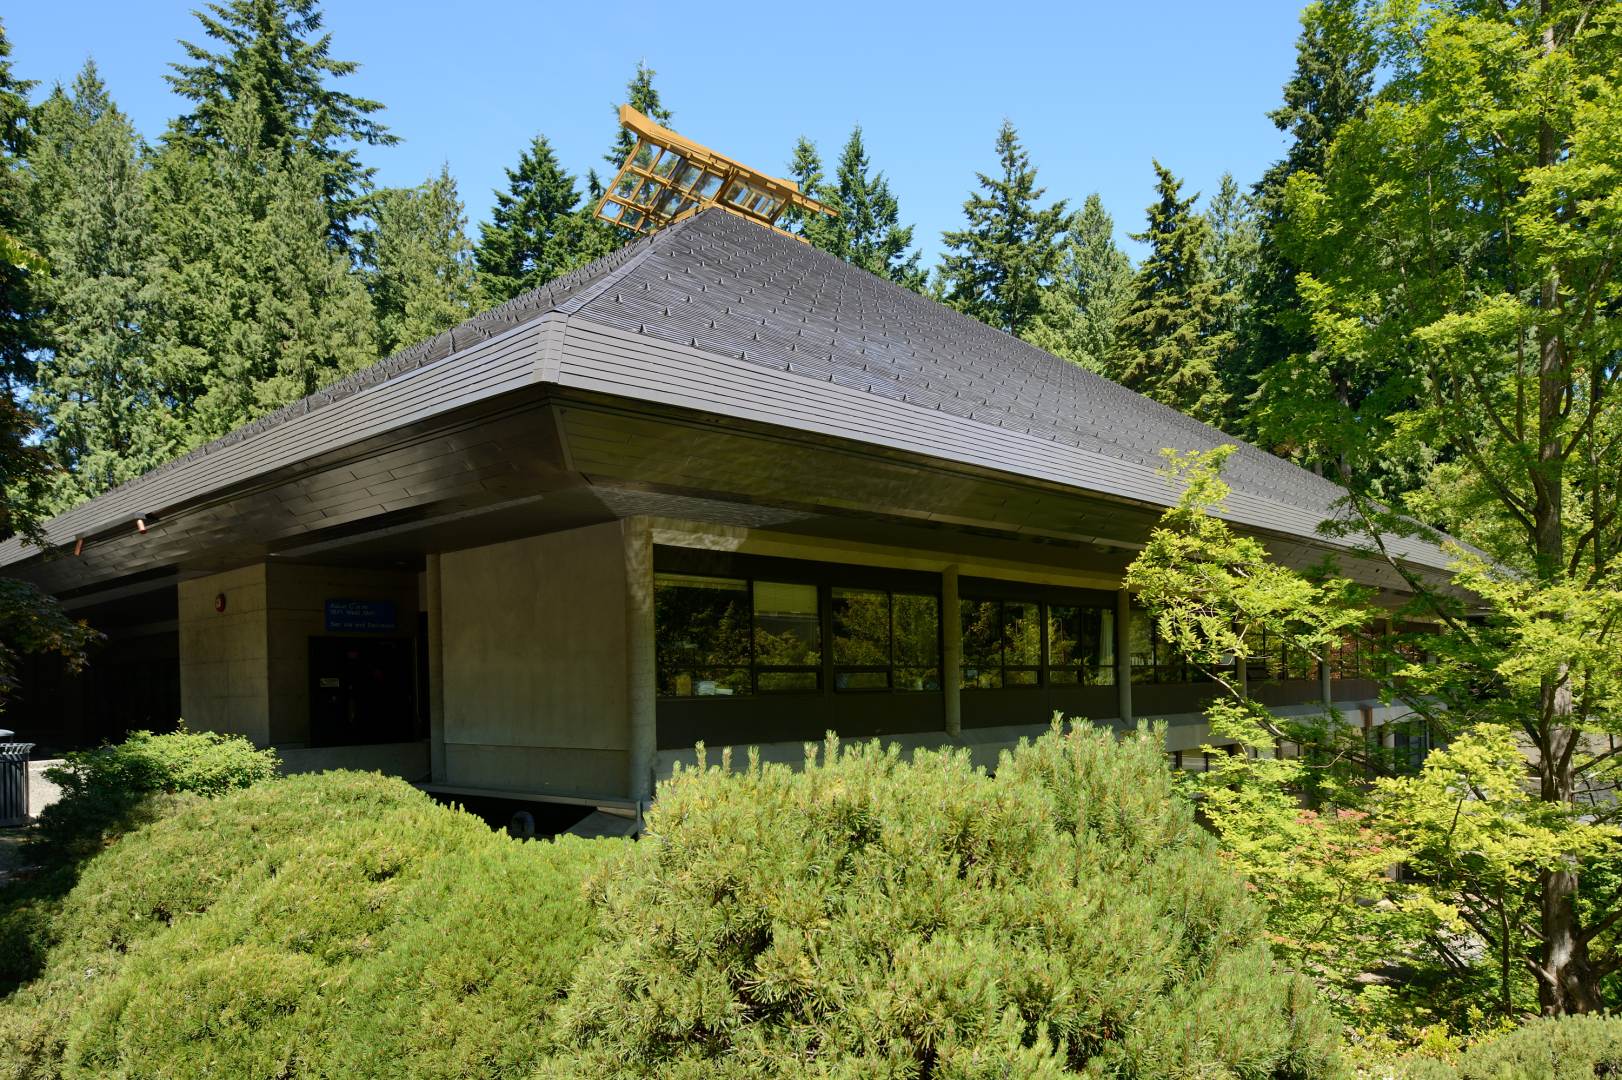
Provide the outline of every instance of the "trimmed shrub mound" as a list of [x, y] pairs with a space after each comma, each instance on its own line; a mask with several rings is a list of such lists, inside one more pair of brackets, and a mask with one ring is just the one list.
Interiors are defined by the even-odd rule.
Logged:
[[0, 1004], [0, 1077], [267, 1077], [290, 1076], [491, 1077], [528, 1075], [544, 1055], [551, 1013], [592, 938], [593, 917], [581, 885], [589, 871], [621, 845], [614, 841], [521, 843], [495, 833], [470, 814], [446, 809], [402, 781], [369, 774], [331, 773], [287, 778], [210, 799], [182, 796], [161, 819], [123, 838], [88, 862], [57, 919], [56, 943], [43, 976]]
[[1004, 756], [994, 777], [974, 768], [966, 751], [919, 752], [909, 761], [874, 744], [809, 750], [804, 771], [751, 761], [742, 774], [700, 764], [663, 785], [643, 839], [595, 877], [593, 889], [603, 941], [580, 966], [558, 1020], [563, 1051], [543, 1076], [966, 1078], [1018, 1076], [1317, 1077], [1337, 1072], [1331, 1025], [1306, 983], [1276, 968], [1264, 940], [1261, 918], [1171, 785], [1157, 733], [1142, 730], [1124, 741], [1086, 725], [1051, 733]]
[[62, 797], [39, 816], [40, 841], [48, 857], [76, 859], [94, 854], [105, 841], [155, 816], [149, 800], [152, 795], [190, 793], [213, 796], [276, 777], [279, 760], [274, 750], [257, 748], [242, 736], [182, 730], [157, 736], [145, 731], [133, 732], [121, 743], [67, 755], [62, 765], [49, 769], [46, 776], [60, 788]]
[[1405, 1080], [1591, 1080], [1622, 1077], [1622, 1018], [1590, 1015], [1535, 1019], [1493, 1040], [1476, 1045], [1465, 1052], [1455, 1066], [1421, 1060], [1409, 1062], [1395, 1074]]

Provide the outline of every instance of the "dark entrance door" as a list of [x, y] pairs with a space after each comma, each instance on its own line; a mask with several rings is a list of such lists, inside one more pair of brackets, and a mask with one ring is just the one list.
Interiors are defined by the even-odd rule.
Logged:
[[329, 746], [406, 741], [414, 738], [417, 724], [413, 646], [411, 638], [367, 638], [311, 637], [309, 658], [312, 746]]

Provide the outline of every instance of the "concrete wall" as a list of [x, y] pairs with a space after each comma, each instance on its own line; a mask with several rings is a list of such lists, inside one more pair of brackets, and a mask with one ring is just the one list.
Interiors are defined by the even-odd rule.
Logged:
[[440, 622], [446, 785], [563, 795], [623, 797], [629, 794], [630, 726], [626, 533], [635, 523], [615, 522], [441, 555], [440, 562]]
[[[394, 633], [374, 636], [415, 637], [417, 633], [418, 585], [416, 572], [281, 563], [267, 566], [267, 628], [269, 695], [268, 728], [271, 743], [298, 745], [309, 743], [309, 637], [325, 635], [325, 604], [328, 599], [390, 600], [394, 605], [398, 625]], [[410, 732], [414, 718], [401, 717], [401, 732]]]
[[[266, 567], [262, 564], [181, 582], [178, 587], [178, 614], [180, 642], [181, 717], [193, 728], [242, 734], [261, 746], [271, 743]], [[225, 596], [225, 611], [216, 611], [216, 597]]]

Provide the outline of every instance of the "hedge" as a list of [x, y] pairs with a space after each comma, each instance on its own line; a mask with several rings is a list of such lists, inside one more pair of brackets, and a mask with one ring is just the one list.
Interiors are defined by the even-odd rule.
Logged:
[[209, 799], [186, 795], [161, 819], [125, 837], [91, 860], [64, 905], [46, 973], [0, 1006], [0, 1077], [378, 1076], [491, 1077], [528, 1075], [545, 1055], [549, 1018], [592, 937], [593, 915], [581, 888], [585, 875], [622, 841], [520, 843], [494, 832], [474, 816], [442, 807], [402, 781], [369, 774], [331, 773], [288, 778]]
[[909, 760], [876, 744], [811, 748], [803, 771], [751, 761], [741, 772], [700, 764], [662, 786], [642, 840], [594, 878], [602, 944], [580, 965], [559, 1018], [563, 1051], [545, 1076], [969, 1078], [1001, 1076], [1318, 1077], [1337, 1072], [1331, 1024], [1307, 984], [1274, 966], [1259, 916], [1167, 776], [1159, 733], [1143, 730], [1121, 741], [1108, 730], [1083, 727], [1052, 732], [1003, 756], [994, 776], [974, 767], [966, 750], [920, 751]]

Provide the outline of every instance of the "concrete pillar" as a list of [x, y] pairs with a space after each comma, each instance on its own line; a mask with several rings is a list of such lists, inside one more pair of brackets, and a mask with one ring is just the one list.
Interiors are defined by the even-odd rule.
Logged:
[[655, 640], [653, 563], [651, 528], [646, 517], [635, 517], [622, 522], [625, 564], [627, 697], [629, 727], [628, 790], [632, 798], [643, 804], [653, 798], [657, 744]]
[[1115, 642], [1116, 680], [1120, 723], [1131, 727], [1133, 720], [1130, 644], [1131, 597], [1128, 590], [1123, 588], [1118, 591], [1116, 601]]
[[1320, 663], [1319, 678], [1320, 695], [1326, 710], [1331, 709], [1333, 705], [1331, 670], [1327, 647], [1324, 656]]
[[434, 553], [426, 556], [426, 594], [430, 751], [430, 776], [433, 782], [446, 782], [443, 624], [443, 603], [441, 565], [441, 555]]
[[961, 734], [961, 703], [962, 629], [959, 593], [959, 566], [952, 564], [944, 568], [942, 575], [942, 638], [943, 642], [942, 685], [944, 704], [944, 726], [949, 737], [958, 738]]

